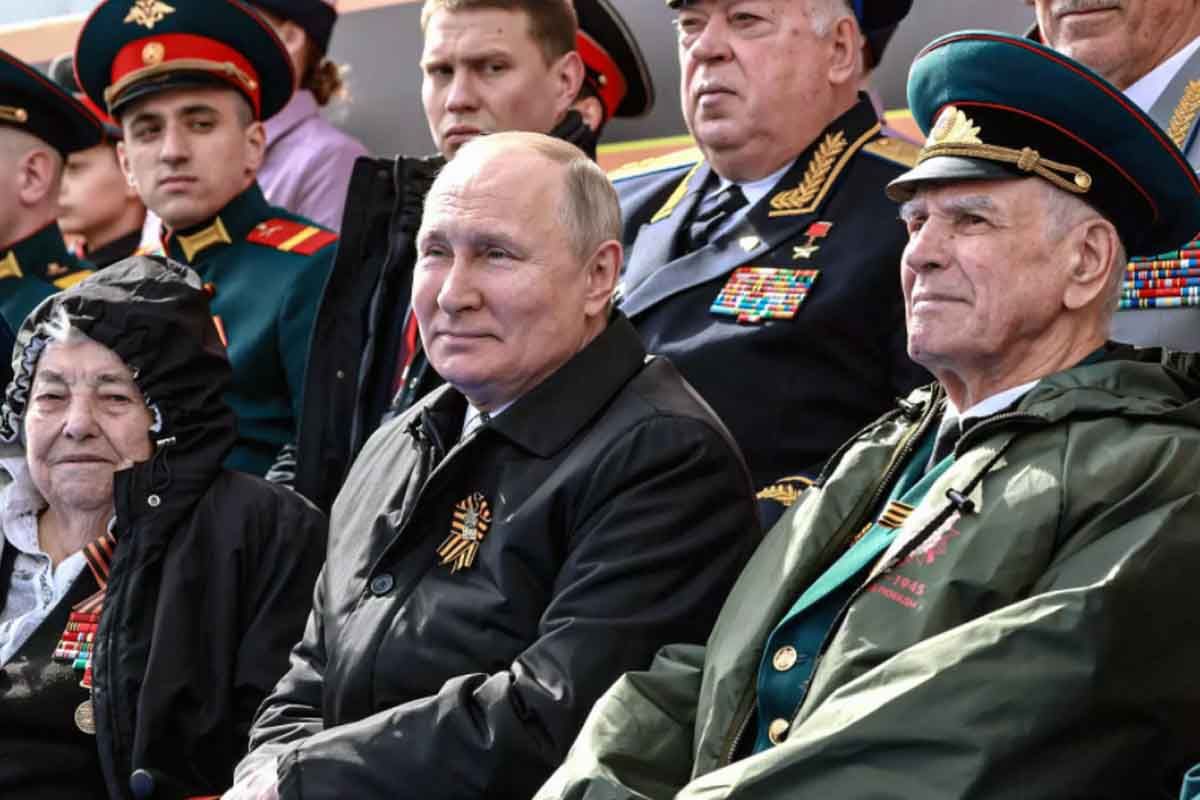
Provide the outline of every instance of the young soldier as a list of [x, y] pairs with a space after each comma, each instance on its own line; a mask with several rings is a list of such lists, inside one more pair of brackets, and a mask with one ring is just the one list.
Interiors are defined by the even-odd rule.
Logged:
[[266, 142], [262, 120], [281, 110], [292, 94], [293, 78], [287, 53], [264, 19], [236, 0], [176, 0], [169, 5], [148, 0], [105, 0], [84, 24], [75, 55], [81, 89], [120, 123], [125, 137], [118, 147], [122, 166], [147, 206], [165, 223], [162, 245], [168, 257], [188, 264], [202, 276], [212, 297], [212, 311], [227, 345], [235, 376], [228, 400], [238, 416], [239, 442], [226, 465], [261, 475], [274, 466], [271, 477], [290, 482], [291, 446], [296, 430], [312, 321], [333, 256], [336, 234], [266, 202], [256, 181]]

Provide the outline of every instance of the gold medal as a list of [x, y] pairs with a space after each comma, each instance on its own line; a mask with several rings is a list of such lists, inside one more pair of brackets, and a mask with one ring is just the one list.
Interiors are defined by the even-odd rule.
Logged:
[[96, 729], [93, 702], [90, 697], [76, 708], [74, 715], [74, 720], [77, 727], [81, 732], [90, 735], [96, 735]]
[[437, 553], [441, 558], [440, 565], [450, 567], [452, 573], [472, 566], [480, 544], [484, 538], [490, 526], [492, 515], [488, 502], [482, 493], [477, 492], [455, 505], [450, 534], [438, 548]]

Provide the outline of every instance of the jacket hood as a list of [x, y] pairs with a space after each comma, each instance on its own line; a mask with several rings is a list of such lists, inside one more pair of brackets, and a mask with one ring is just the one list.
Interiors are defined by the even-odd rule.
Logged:
[[13, 377], [0, 410], [0, 440], [9, 443], [17, 441], [28, 402], [32, 378], [42, 351], [49, 342], [45, 325], [64, 312], [73, 327], [117, 353], [131, 370], [154, 418], [151, 433], [158, 452], [169, 446], [175, 463], [182, 457], [208, 473], [215, 472], [236, 439], [235, 416], [222, 398], [231, 381], [231, 367], [208, 308], [208, 299], [198, 275], [186, 267], [163, 258], [135, 256], [112, 265], [42, 302], [20, 326], [12, 356]]
[[[1103, 416], [1121, 416], [1129, 418], [1156, 419], [1200, 428], [1200, 384], [1192, 372], [1187, 373], [1163, 364], [1163, 351], [1158, 348], [1136, 348], [1110, 343], [1101, 356], [1069, 369], [1043, 377], [1011, 410], [1023, 416], [1039, 418], [1047, 423], [1056, 423], [1067, 419]], [[923, 402], [942, 395], [936, 384], [916, 390], [909, 398], [916, 402]]]

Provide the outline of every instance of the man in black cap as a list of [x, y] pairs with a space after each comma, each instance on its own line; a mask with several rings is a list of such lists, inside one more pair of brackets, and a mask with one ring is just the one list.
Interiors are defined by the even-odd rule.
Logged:
[[97, 268], [102, 268], [134, 254], [138, 249], [147, 212], [140, 197], [121, 169], [116, 144], [122, 137], [121, 129], [105, 112], [96, 106], [80, 91], [74, 75], [73, 54], [60, 55], [51, 64], [48, 71], [52, 79], [84, 105], [102, 123], [104, 138], [98, 145], [67, 155], [58, 199], [59, 207], [58, 222], [65, 236], [73, 239], [72, 248]]
[[1001, 33], [968, 32], [941, 37], [918, 54], [909, 79], [909, 104], [927, 139], [917, 166], [889, 183], [909, 236], [899, 271], [908, 326], [907, 351], [937, 376], [843, 446], [801, 503], [771, 530], [734, 587], [705, 646], [665, 648], [650, 671], [624, 675], [594, 707], [566, 762], [537, 796], [538, 800], [692, 800], [824, 798], [1139, 798], [1175, 796], [1183, 771], [1200, 758], [1200, 689], [1194, 679], [1200, 640], [1180, 633], [1195, 627], [1193, 566], [1200, 557], [1200, 385], [1133, 350], [1104, 343], [1127, 254], [1155, 253], [1200, 225], [1200, 182], [1170, 140], [1109, 83], [1048, 48]]
[[[1186, 153], [1194, 169], [1200, 169], [1200, 4], [1197, 0], [1125, 0], [1121, 2], [1082, 2], [1078, 0], [1025, 0], [1036, 8], [1037, 24], [1029, 35], [1090, 67], [1118, 87], [1165, 130], [1177, 146]], [[1172, 244], [1172, 250], [1129, 265], [1111, 335], [1116, 340], [1142, 346], [1164, 346], [1189, 352], [1200, 352], [1200, 234], [1193, 230], [1188, 237]]]
[[623, 238], [629, 253], [618, 301], [652, 351], [669, 356], [735, 434], [761, 491], [768, 522], [797, 497], [840, 443], [929, 376], [905, 354], [903, 313], [895, 267], [903, 245], [903, 231], [881, 189], [907, 166], [894, 142], [880, 134], [880, 119], [861, 87], [867, 63], [884, 43], [877, 33], [892, 28], [906, 16], [912, 3], [877, 0], [793, 0], [734, 7], [718, 0], [667, 0], [677, 15], [684, 115], [699, 152], [650, 160], [614, 174], [625, 220]]
[[238, 417], [239, 441], [226, 462], [228, 467], [286, 482], [290, 477], [312, 323], [333, 256], [336, 233], [267, 202], [256, 180], [266, 146], [263, 121], [283, 108], [294, 90], [291, 64], [284, 47], [261, 16], [237, 0], [105, 0], [94, 10], [81, 31], [74, 60], [81, 89], [120, 123], [125, 137], [118, 147], [123, 168], [147, 205], [166, 225], [161, 245], [168, 256], [197, 270], [212, 295], [212, 312], [229, 350], [235, 374], [228, 400]]
[[0, 49], [0, 243], [0, 365], [0, 378], [6, 385], [12, 374], [8, 362], [17, 330], [29, 312], [45, 298], [90, 274], [91, 266], [69, 253], [55, 219], [64, 160], [68, 155], [99, 144], [103, 136], [99, 121], [69, 94], [29, 66]]
[[426, 0], [422, 13], [426, 44], [422, 58], [424, 110], [440, 154], [424, 158], [405, 157], [359, 161], [352, 181], [339, 253], [317, 319], [300, 439], [295, 487], [321, 507], [329, 508], [355, 455], [387, 414], [404, 410], [442, 382], [420, 350], [416, 319], [408, 310], [412, 268], [415, 261], [414, 236], [420, 224], [423, 199], [438, 169], [471, 137], [506, 130], [548, 132], [594, 155], [597, 133], [571, 105], [593, 92], [603, 107], [600, 122], [613, 116], [638, 116], [647, 112], [654, 98], [645, 63], [632, 35], [608, 0], [509, 0]]

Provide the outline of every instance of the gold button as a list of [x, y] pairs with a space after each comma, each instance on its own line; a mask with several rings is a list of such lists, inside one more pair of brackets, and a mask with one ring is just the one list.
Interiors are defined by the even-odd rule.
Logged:
[[796, 663], [798, 658], [798, 654], [795, 648], [791, 646], [784, 646], [777, 650], [774, 655], [772, 662], [775, 669], [781, 672], [785, 672], [791, 669]]
[[772, 744], [778, 745], [784, 741], [791, 724], [785, 719], [780, 718], [774, 720], [770, 725], [768, 729], [768, 737]]

